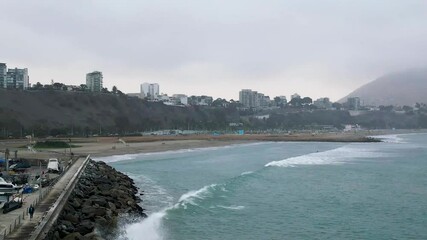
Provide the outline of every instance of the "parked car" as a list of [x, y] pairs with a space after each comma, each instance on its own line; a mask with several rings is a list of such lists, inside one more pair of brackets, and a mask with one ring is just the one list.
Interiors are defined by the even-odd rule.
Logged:
[[32, 164], [30, 164], [26, 162], [19, 162], [15, 164], [14, 164], [9, 167], [9, 169], [14, 171], [16, 172], [20, 171], [24, 171], [32, 166], [30, 165]]
[[50, 173], [59, 173], [61, 170], [60, 164], [57, 158], [51, 158], [48, 163], [47, 170]]

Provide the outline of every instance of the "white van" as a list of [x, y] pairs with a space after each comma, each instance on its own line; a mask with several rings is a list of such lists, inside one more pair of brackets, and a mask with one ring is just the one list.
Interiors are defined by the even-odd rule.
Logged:
[[60, 171], [60, 167], [59, 162], [57, 158], [51, 158], [48, 163], [47, 170], [50, 173], [59, 173]]

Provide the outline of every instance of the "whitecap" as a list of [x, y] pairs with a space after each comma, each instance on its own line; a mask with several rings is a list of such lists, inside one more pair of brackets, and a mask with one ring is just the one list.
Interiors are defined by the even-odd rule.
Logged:
[[198, 190], [192, 191], [190, 191], [184, 194], [179, 198], [178, 202], [175, 206], [175, 207], [182, 206], [186, 209], [187, 208], [187, 204], [197, 205], [195, 202], [196, 199], [203, 199], [210, 193], [210, 189], [212, 189], [218, 185], [216, 184], [213, 184], [205, 186], [204, 187]]
[[164, 235], [162, 229], [162, 220], [167, 214], [168, 210], [176, 209], [182, 206], [185, 209], [187, 209], [187, 204], [197, 205], [195, 202], [196, 199], [203, 199], [211, 193], [210, 191], [218, 185], [216, 184], [213, 184], [202, 187], [200, 190], [193, 190], [186, 193], [181, 196], [176, 204], [170, 206], [165, 208], [158, 212], [152, 214], [147, 218], [139, 222], [132, 224], [128, 225], [125, 231], [126, 233], [126, 238], [130, 240], [137, 239], [141, 239], [141, 235], [143, 235], [144, 239], [151, 240], [160, 240], [164, 238]]
[[370, 137], [378, 139], [382, 141], [382, 142], [391, 143], [405, 143], [403, 139], [398, 135], [378, 135], [374, 136], [370, 136]]
[[247, 171], [245, 172], [244, 172], [240, 174], [241, 176], [248, 175], [253, 173], [253, 171]]
[[360, 145], [354, 145], [357, 147], [352, 147], [352, 145], [342, 147], [322, 152], [317, 152], [295, 157], [288, 158], [283, 160], [269, 162], [264, 166], [267, 167], [273, 166], [280, 167], [294, 167], [297, 165], [316, 165], [337, 164], [341, 164], [355, 159], [366, 158], [373, 158], [384, 157], [388, 156], [387, 154], [373, 151], [372, 149], [365, 149], [360, 147]]
[[240, 206], [230, 205], [232, 206], [217, 205], [216, 207], [225, 209], [234, 210], [241, 210], [245, 208], [245, 206]]

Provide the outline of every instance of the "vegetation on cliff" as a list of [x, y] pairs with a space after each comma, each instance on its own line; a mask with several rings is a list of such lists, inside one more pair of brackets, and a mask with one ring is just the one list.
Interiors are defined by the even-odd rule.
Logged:
[[[234, 101], [228, 102], [223, 99], [217, 99], [212, 106], [167, 106], [160, 102], [150, 102], [134, 97], [130, 97], [123, 94], [105, 93], [94, 93], [81, 91], [71, 92], [54, 90], [10, 91], [0, 89], [0, 138], [33, 136], [72, 136], [109, 135], [113, 134], [128, 135], [137, 134], [144, 131], [153, 131], [165, 129], [222, 131], [234, 131], [238, 129], [253, 130], [268, 130], [277, 129], [281, 130], [333, 128], [340, 129], [346, 124], [356, 124], [369, 129], [400, 128], [427, 128], [427, 105], [418, 103], [416, 107], [405, 106], [398, 111], [389, 106], [382, 106], [376, 111], [365, 111], [363, 115], [351, 116], [349, 112], [344, 110], [326, 110], [316, 109], [313, 105], [296, 107], [292, 106], [283, 106], [279, 108], [263, 110], [251, 110], [240, 108], [239, 103]], [[238, 125], [229, 125], [236, 122]]]

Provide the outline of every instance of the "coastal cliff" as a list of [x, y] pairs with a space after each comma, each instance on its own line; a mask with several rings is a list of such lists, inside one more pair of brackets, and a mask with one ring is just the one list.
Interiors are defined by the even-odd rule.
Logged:
[[57, 221], [50, 231], [46, 239], [111, 239], [118, 235], [119, 221], [121, 217], [129, 221], [146, 217], [144, 210], [138, 205], [142, 200], [137, 196], [138, 190], [131, 178], [109, 166], [103, 162], [96, 162], [91, 160], [88, 164]]

